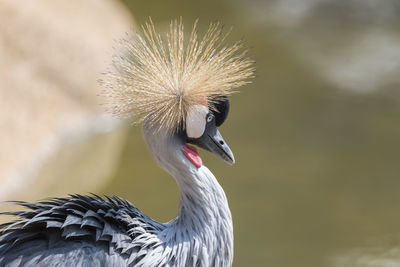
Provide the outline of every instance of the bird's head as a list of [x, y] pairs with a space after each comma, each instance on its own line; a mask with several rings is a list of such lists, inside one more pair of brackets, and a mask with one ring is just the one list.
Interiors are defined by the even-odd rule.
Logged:
[[229, 101], [227, 97], [223, 97], [222, 99], [214, 104], [214, 110], [210, 110], [205, 103], [200, 104], [190, 107], [186, 117], [185, 124], [186, 124], [185, 129], [186, 143], [182, 149], [187, 158], [198, 167], [201, 166], [201, 160], [197, 153], [196, 149], [187, 144], [193, 144], [213, 153], [229, 164], [233, 164], [235, 161], [232, 151], [224, 140], [217, 128], [225, 121], [228, 115], [230, 106]]
[[132, 117], [134, 122], [144, 121], [148, 134], [156, 134], [159, 130], [166, 134], [183, 137], [184, 141], [183, 152], [189, 160], [197, 166], [201, 166], [201, 160], [192, 144], [212, 152], [230, 164], [234, 163], [234, 156], [217, 129], [225, 120], [228, 114], [229, 108], [228, 96], [234, 92], [236, 88], [248, 83], [254, 72], [253, 61], [246, 56], [246, 51], [242, 51], [242, 43], [238, 42], [231, 45], [223, 45], [227, 35], [223, 33], [223, 27], [218, 23], [212, 23], [202, 39], [198, 38], [197, 21], [195, 23], [188, 38], [186, 37], [182, 20], [176, 20], [171, 22], [168, 35], [164, 36], [158, 33], [151, 20], [142, 27], [142, 32], [135, 32], [130, 38], [122, 39], [119, 45], [111, 67], [103, 81], [104, 93], [108, 100], [108, 106], [112, 113], [121, 116]]

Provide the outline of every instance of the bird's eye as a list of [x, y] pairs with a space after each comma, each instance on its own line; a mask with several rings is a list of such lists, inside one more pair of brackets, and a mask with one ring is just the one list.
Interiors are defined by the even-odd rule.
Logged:
[[213, 120], [214, 116], [211, 114], [210, 113], [207, 117], [207, 122], [211, 122]]

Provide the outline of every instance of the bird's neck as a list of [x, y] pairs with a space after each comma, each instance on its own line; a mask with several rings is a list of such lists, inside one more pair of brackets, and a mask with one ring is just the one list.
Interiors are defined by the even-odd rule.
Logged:
[[[171, 232], [174, 232], [176, 240], [182, 240], [186, 243], [190, 244], [191, 255], [198, 255], [203, 259], [208, 259], [211, 261], [203, 266], [230, 266], [233, 258], [233, 231], [231, 215], [226, 197], [224, 192], [212, 173], [204, 165], [200, 168], [182, 175], [186, 177], [180, 177], [177, 173], [175, 177], [179, 185], [180, 191], [179, 213], [175, 221], [171, 222]], [[188, 182], [189, 178], [192, 181]]]
[[213, 174], [204, 166], [197, 168], [185, 156], [181, 149], [185, 144], [185, 140], [177, 135], [168, 135], [160, 133], [155, 134], [151, 129], [143, 127], [144, 137], [151, 153], [159, 165], [176, 179], [178, 185], [180, 190], [180, 198], [178, 215], [176, 219], [169, 224], [169, 228], [165, 233], [170, 239], [177, 243], [182, 242], [189, 244], [192, 251], [191, 255], [200, 255], [204, 258], [210, 259], [209, 266], [230, 266], [233, 256], [233, 231], [231, 215], [225, 193]]

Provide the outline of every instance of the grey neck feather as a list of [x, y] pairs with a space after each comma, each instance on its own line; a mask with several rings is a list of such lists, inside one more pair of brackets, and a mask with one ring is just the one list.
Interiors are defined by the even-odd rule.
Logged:
[[175, 178], [180, 190], [180, 195], [179, 210], [177, 218], [168, 224], [166, 229], [162, 234], [165, 241], [172, 250], [177, 250], [171, 253], [185, 258], [178, 260], [186, 265], [203, 266], [231, 266], [233, 258], [233, 231], [231, 215], [226, 197], [223, 190], [212, 173], [204, 166], [197, 168], [186, 158], [182, 151], [182, 146], [185, 145], [185, 138], [176, 134], [172, 136], [161, 131], [155, 131], [153, 127], [148, 126], [145, 121], [143, 125], [143, 134], [149, 150], [156, 161], [162, 168]]

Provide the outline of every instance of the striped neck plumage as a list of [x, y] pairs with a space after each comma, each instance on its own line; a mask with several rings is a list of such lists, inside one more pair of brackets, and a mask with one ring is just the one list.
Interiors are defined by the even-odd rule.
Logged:
[[199, 168], [192, 163], [185, 155], [181, 148], [185, 145], [185, 138], [177, 134], [173, 135], [165, 133], [161, 131], [152, 131], [153, 127], [148, 127], [144, 122], [143, 129], [143, 134], [150, 152], [158, 164], [171, 175], [175, 178], [180, 190], [180, 196], [179, 209], [177, 218], [168, 224], [165, 234], [166, 239], [170, 241], [172, 246], [176, 245], [181, 248], [187, 250], [188, 254], [194, 257], [201, 257], [202, 261], [207, 260], [209, 264], [203, 266], [230, 266], [233, 258], [233, 231], [231, 215], [225, 193], [213, 174], [204, 165]]

